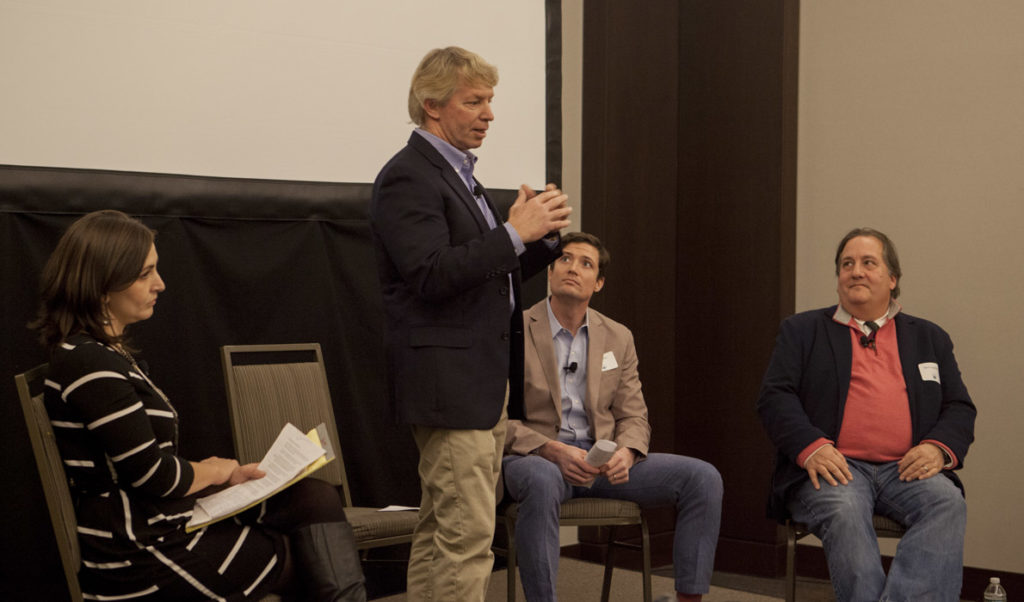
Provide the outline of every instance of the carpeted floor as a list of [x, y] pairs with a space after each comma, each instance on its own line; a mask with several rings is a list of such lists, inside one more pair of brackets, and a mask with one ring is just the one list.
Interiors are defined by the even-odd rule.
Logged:
[[[600, 599], [603, 571], [601, 565], [563, 557], [560, 561], [558, 588], [558, 599], [562, 602], [593, 602]], [[623, 569], [615, 569], [612, 579], [611, 600], [629, 602], [642, 600], [642, 578], [639, 572]], [[721, 587], [712, 584], [711, 592], [703, 598], [705, 602], [768, 602], [781, 600], [782, 598]], [[489, 586], [486, 602], [502, 602], [506, 600], [506, 586], [507, 570], [493, 572]], [[653, 598], [674, 592], [672, 578], [655, 574], [652, 578]], [[408, 597], [404, 593], [377, 599], [378, 602], [406, 602]], [[524, 602], [521, 583], [517, 580], [517, 601]]]
[[[703, 598], [705, 602], [781, 602], [784, 596], [784, 580], [780, 578], [767, 578], [725, 573], [716, 571], [712, 577], [711, 592]], [[561, 602], [592, 602], [599, 600], [603, 575], [603, 566], [566, 557], [561, 557], [557, 596]], [[639, 572], [616, 568], [613, 574], [611, 598], [612, 602], [632, 602], [642, 600], [642, 578]], [[835, 602], [835, 597], [829, 581], [802, 577], [797, 577], [797, 599], [801, 602]], [[660, 596], [672, 593], [673, 586], [671, 566], [654, 568], [652, 579], [653, 596], [655, 600]], [[486, 602], [506, 602], [506, 570], [493, 572]], [[376, 602], [407, 602], [406, 594], [403, 593], [376, 599]], [[520, 583], [517, 579], [517, 602], [525, 602]]]

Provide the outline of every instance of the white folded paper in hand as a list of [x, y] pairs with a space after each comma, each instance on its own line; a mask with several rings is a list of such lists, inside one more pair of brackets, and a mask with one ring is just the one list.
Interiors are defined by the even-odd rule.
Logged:
[[[197, 499], [193, 508], [193, 514], [186, 526], [186, 533], [204, 525], [240, 512], [275, 494], [329, 461], [326, 450], [321, 442], [319, 428], [304, 434], [291, 423], [287, 423], [258, 466], [265, 476], [228, 487], [216, 493]], [[326, 437], [326, 428], [321, 431]]]
[[614, 441], [602, 439], [596, 441], [585, 457], [585, 461], [592, 466], [599, 467], [603, 465], [611, 459], [618, 446]]
[[[600, 467], [609, 461], [617, 449], [617, 445], [614, 441], [603, 439], [596, 441], [585, 457], [585, 461], [589, 464], [595, 467]], [[581, 486], [589, 487], [594, 483], [593, 479]]]

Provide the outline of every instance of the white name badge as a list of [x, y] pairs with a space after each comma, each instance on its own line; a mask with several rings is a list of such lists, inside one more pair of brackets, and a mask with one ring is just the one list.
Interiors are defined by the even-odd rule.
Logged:
[[931, 362], [925, 362], [918, 365], [922, 380], [927, 381], [932, 381], [938, 383], [940, 383], [939, 369], [937, 363]]
[[614, 369], [618, 367], [618, 365], [613, 352], [612, 351], [608, 351], [603, 354], [602, 360], [602, 367], [601, 365], [602, 372]]

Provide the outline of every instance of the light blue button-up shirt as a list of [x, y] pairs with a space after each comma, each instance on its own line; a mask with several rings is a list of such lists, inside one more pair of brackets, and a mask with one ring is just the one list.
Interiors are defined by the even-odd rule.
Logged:
[[[484, 196], [473, 194], [477, 184], [473, 174], [475, 164], [478, 158], [470, 152], [460, 150], [433, 134], [421, 128], [414, 130], [430, 143], [449, 163], [460, 177], [475, 200], [484, 218], [491, 229], [497, 226], [496, 218], [488, 205]], [[520, 255], [526, 251], [525, 245], [515, 228], [506, 222], [503, 225], [511, 238], [516, 254]]]
[[[477, 183], [473, 175], [473, 171], [478, 157], [467, 151], [461, 151], [449, 143], [424, 129], [420, 128], [414, 130], [432, 145], [448, 162], [463, 181], [471, 195], [475, 200], [486, 222], [491, 229], [497, 228], [497, 221], [484, 196], [475, 194]], [[525, 245], [518, 233], [509, 223], [505, 222], [503, 226], [509, 235], [517, 256], [522, 255], [526, 250]], [[508, 274], [510, 312], [515, 310], [515, 300], [512, 276]]]
[[[553, 313], [548, 298], [547, 309], [555, 353], [556, 367], [560, 374], [562, 419], [558, 435], [559, 441], [589, 450], [594, 441], [589, 422], [583, 402], [586, 397], [587, 367], [587, 358], [589, 339], [589, 310], [575, 337], [566, 328], [562, 327]], [[567, 368], [574, 363], [577, 365], [574, 372]]]

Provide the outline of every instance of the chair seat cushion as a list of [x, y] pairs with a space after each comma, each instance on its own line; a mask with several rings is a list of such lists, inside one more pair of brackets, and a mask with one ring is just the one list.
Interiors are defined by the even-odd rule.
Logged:
[[375, 539], [410, 535], [418, 520], [418, 512], [410, 510], [381, 512], [379, 508], [365, 507], [345, 507], [346, 518], [352, 527], [357, 543]]
[[875, 514], [873, 517], [873, 527], [880, 536], [891, 537], [900, 537], [906, 530], [904, 526], [897, 521], [881, 515]]
[[[638, 524], [641, 520], [641, 508], [634, 502], [615, 499], [589, 498], [573, 498], [561, 504], [560, 513], [560, 521], [564, 524], [568, 524], [572, 521], [598, 521], [620, 519], [622, 524]], [[501, 511], [504, 516], [514, 520], [518, 513], [518, 504], [508, 502]]]

